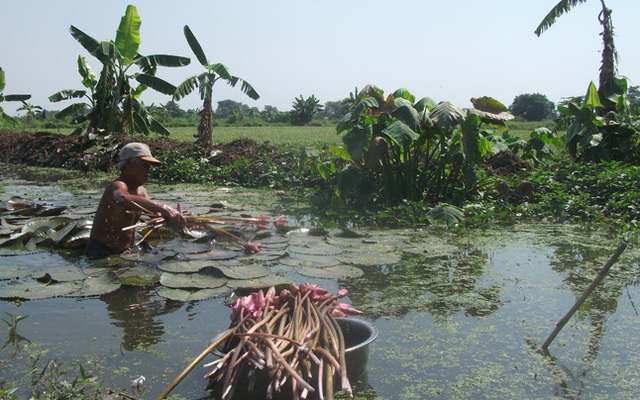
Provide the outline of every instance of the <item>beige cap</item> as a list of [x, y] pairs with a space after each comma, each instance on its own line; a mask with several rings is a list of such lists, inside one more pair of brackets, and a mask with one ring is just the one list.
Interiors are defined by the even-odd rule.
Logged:
[[154, 165], [159, 165], [162, 163], [152, 156], [149, 146], [143, 143], [133, 142], [129, 143], [122, 148], [119, 153], [119, 160], [124, 161], [133, 158], [139, 158]]

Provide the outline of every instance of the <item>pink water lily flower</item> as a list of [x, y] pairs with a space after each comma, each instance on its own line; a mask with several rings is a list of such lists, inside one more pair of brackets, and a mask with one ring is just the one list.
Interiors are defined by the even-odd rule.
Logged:
[[331, 312], [332, 316], [337, 317], [344, 317], [349, 316], [360, 315], [364, 314], [363, 312], [354, 308], [350, 305], [342, 302], [338, 302], [334, 308]]

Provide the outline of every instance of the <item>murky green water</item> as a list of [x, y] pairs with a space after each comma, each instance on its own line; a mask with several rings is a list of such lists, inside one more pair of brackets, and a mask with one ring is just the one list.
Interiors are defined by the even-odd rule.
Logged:
[[[556, 324], [580, 296], [617, 247], [617, 239], [576, 227], [526, 224], [458, 235], [438, 229], [428, 230], [367, 231], [367, 238], [339, 239], [328, 234], [325, 240], [343, 247], [349, 256], [343, 259], [363, 271], [363, 276], [333, 279], [310, 278], [282, 260], [252, 261], [298, 282], [316, 282], [334, 292], [340, 287], [348, 287], [351, 301], [381, 332], [371, 347], [366, 388], [358, 393], [359, 397], [391, 399], [524, 399], [562, 398], [571, 399], [632, 399], [640, 392], [640, 339], [639, 252], [632, 246], [628, 248], [599, 287], [572, 318], [549, 347], [551, 358], [540, 353], [539, 348]], [[58, 298], [20, 302], [0, 301], [0, 312], [30, 316], [18, 324], [19, 337], [0, 351], [0, 381], [7, 386], [21, 385], [21, 396], [28, 394], [34, 355], [40, 355], [35, 365], [41, 369], [49, 359], [62, 364], [61, 370], [76, 362], [101, 379], [107, 387], [132, 393], [131, 381], [143, 374], [147, 379], [143, 398], [154, 399], [207, 344], [214, 335], [228, 327], [229, 313], [221, 297], [203, 301], [183, 302], [160, 297], [159, 286], [123, 287], [104, 296], [89, 298]], [[201, 213], [213, 202], [223, 201], [232, 208], [246, 207], [277, 214], [292, 206], [266, 194], [222, 190], [153, 188], [156, 197], [171, 204], [180, 201], [185, 207]], [[52, 204], [72, 205], [78, 214], [88, 213], [102, 192], [90, 185], [73, 193], [44, 183], [34, 186], [24, 180], [6, 179], [1, 201], [15, 195]], [[204, 371], [199, 365], [172, 393], [191, 399], [206, 397]], [[0, 257], [0, 268], [11, 266], [11, 257]], [[8, 331], [2, 323], [0, 342], [8, 339]], [[60, 255], [53, 252], [49, 254], [53, 262]]]

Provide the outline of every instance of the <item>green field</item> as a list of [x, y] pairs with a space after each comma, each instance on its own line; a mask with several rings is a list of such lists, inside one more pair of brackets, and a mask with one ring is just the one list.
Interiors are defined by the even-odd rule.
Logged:
[[[310, 146], [335, 145], [342, 144], [342, 134], [338, 135], [334, 126], [260, 126], [256, 127], [228, 126], [218, 126], [213, 129], [213, 136], [214, 142], [227, 143], [240, 138], [250, 138], [260, 143], [267, 141], [271, 144], [276, 145], [286, 144], [298, 147], [303, 146]], [[526, 139], [533, 129], [544, 126], [553, 128], [553, 121], [544, 121], [542, 122], [512, 122], [508, 124], [511, 133]], [[196, 127], [170, 127], [171, 139], [183, 141], [192, 141], [196, 131]]]
[[[249, 138], [254, 140], [259, 143], [268, 141], [271, 145], [292, 145], [297, 147], [306, 146], [321, 146], [325, 144], [341, 144], [341, 135], [337, 135], [335, 127], [329, 126], [274, 126], [244, 127], [240, 126], [238, 127], [215, 127], [213, 130], [213, 139], [214, 143], [227, 143], [240, 138]], [[196, 131], [196, 127], [172, 127], [168, 128], [171, 133], [170, 138], [182, 141], [193, 141]]]
[[[253, 127], [239, 126], [218, 126], [213, 128], [213, 143], [228, 143], [241, 138], [250, 138], [259, 143], [268, 142], [273, 145], [288, 145], [296, 147], [311, 146], [321, 147], [325, 145], [341, 145], [343, 134], [337, 135], [335, 125], [327, 125], [323, 126], [257, 126]], [[543, 121], [541, 122], [512, 122], [508, 124], [511, 134], [527, 139], [531, 131], [539, 127], [545, 126], [553, 129], [553, 121]], [[169, 127], [171, 139], [182, 141], [193, 141], [196, 131], [195, 127]], [[67, 134], [71, 133], [72, 129], [61, 129], [54, 132], [58, 133]]]

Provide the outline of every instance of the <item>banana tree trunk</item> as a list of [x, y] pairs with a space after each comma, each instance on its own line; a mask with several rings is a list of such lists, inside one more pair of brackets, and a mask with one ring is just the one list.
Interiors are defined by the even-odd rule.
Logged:
[[209, 154], [213, 148], [212, 134], [213, 120], [212, 101], [210, 98], [204, 100], [202, 114], [200, 122], [198, 127], [196, 143], [197, 143], [199, 147], [205, 154]]

